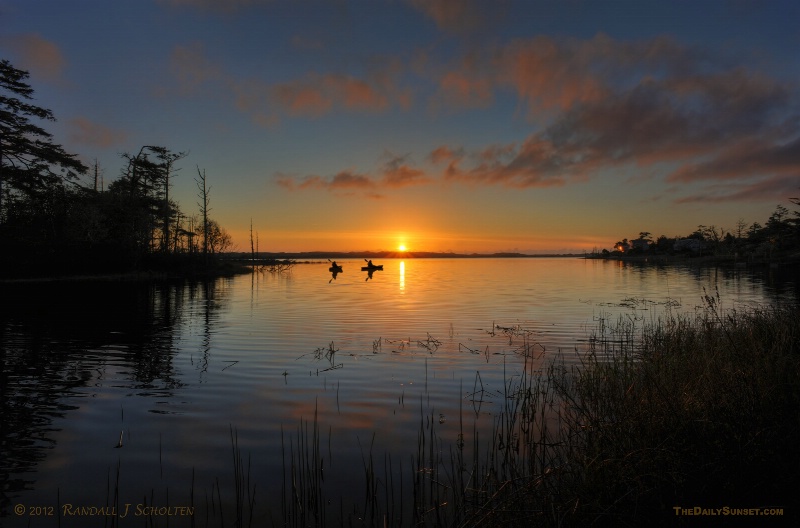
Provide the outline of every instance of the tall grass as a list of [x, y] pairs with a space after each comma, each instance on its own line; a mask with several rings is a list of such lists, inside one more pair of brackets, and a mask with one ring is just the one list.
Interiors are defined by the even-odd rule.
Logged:
[[584, 520], [607, 520], [632, 525], [654, 514], [668, 515], [675, 506], [785, 507], [793, 504], [800, 466], [800, 411], [800, 310], [792, 305], [721, 311], [718, 296], [705, 295], [705, 310], [692, 316], [676, 316], [637, 329], [632, 321], [621, 320], [611, 334], [622, 339], [595, 339], [583, 363], [569, 374], [569, 382], [557, 387], [558, 396], [565, 402], [564, 423], [569, 439], [570, 474], [561, 485], [573, 495], [576, 505], [572, 518]]
[[[657, 518], [667, 523], [675, 520], [673, 507], [785, 508], [791, 516], [800, 473], [800, 308], [791, 305], [721, 311], [718, 297], [706, 295], [704, 309], [693, 315], [670, 315], [664, 320], [646, 322], [622, 316], [614, 325], [602, 320], [585, 350], [576, 350], [581, 362], [570, 367], [560, 355], [543, 368], [527, 336], [517, 352], [524, 358], [521, 374], [506, 377], [501, 408], [490, 431], [465, 426], [462, 408], [458, 439], [438, 437], [434, 412], [426, 413], [421, 405], [417, 450], [410, 464], [411, 478], [403, 480], [403, 464], [386, 454], [382, 473], [373, 458], [371, 444], [366, 455], [362, 449], [365, 497], [362, 509], [350, 510], [334, 523], [361, 526], [637, 526]], [[291, 504], [284, 513], [284, 525], [326, 525], [330, 519], [325, 513], [316, 415], [312, 432], [301, 425], [297, 444], [290, 446]], [[473, 407], [480, 409], [480, 375], [476, 375]]]

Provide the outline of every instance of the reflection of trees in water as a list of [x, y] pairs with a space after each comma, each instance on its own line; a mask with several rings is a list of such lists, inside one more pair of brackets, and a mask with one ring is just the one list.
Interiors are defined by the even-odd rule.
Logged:
[[[713, 285], [725, 282], [740, 285], [746, 284], [755, 291], [763, 292], [764, 297], [773, 302], [779, 302], [783, 300], [791, 300], [795, 302], [800, 302], [800, 266], [795, 265], [738, 267], [734, 266], [700, 265], [679, 265], [654, 262], [624, 261], [619, 261], [620, 268], [630, 268], [637, 272], [643, 282], [648, 281], [647, 276], [652, 273], [658, 275], [678, 270], [690, 277], [700, 286]], [[685, 299], [685, 301], [697, 301]]]
[[[158, 285], [130, 282], [71, 282], [4, 285], [0, 292], [4, 301], [0, 305], [0, 453], [0, 514], [7, 515], [11, 499], [16, 492], [33, 487], [36, 463], [46, 457], [46, 449], [55, 447], [51, 435], [53, 420], [64, 416], [77, 407], [63, 403], [64, 398], [83, 392], [94, 383], [102, 384], [104, 379], [126, 380], [141, 395], [169, 396], [182, 385], [180, 374], [173, 363], [180, 331], [180, 322], [186, 318], [202, 321], [202, 331], [210, 343], [214, 313], [221, 305], [213, 283], [186, 284], [180, 283]], [[195, 313], [190, 313], [189, 306], [195, 307]], [[210, 347], [207, 343], [205, 362]]]
[[212, 329], [217, 320], [218, 314], [225, 301], [225, 290], [219, 291], [220, 286], [226, 284], [225, 278], [218, 281], [197, 282], [186, 286], [186, 295], [193, 305], [199, 307], [191, 317], [192, 322], [201, 324], [201, 329], [197, 332], [201, 337], [199, 350], [200, 357], [195, 367], [200, 371], [199, 382], [204, 382], [207, 372], [210, 358]]

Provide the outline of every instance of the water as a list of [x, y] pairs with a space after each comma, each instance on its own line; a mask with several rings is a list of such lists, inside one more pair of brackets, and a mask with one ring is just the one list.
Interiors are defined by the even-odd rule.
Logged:
[[[521, 374], [525, 351], [542, 365], [559, 351], [575, 362], [601, 319], [612, 321], [621, 316], [652, 323], [667, 314], [700, 310], [704, 294], [718, 295], [726, 309], [798, 299], [797, 277], [710, 268], [659, 267], [577, 259], [391, 259], [369, 277], [358, 260], [341, 262], [345, 271], [333, 278], [326, 263], [296, 265], [289, 273], [245, 275], [206, 283], [150, 284], [103, 282], [33, 283], [1, 286], [0, 349], [2, 356], [2, 526], [140, 526], [142, 505], [174, 508], [148, 518], [151, 526], [191, 526], [180, 507], [195, 507], [194, 525], [233, 525], [235, 497], [233, 435], [255, 491], [254, 526], [280, 524], [287, 496], [284, 477], [292, 454], [308, 451], [298, 430], [312, 432], [316, 415], [319, 448], [326, 477], [324, 490], [331, 512], [352, 511], [363, 505], [365, 464], [372, 458], [410, 469], [421, 427], [434, 427], [442, 441], [455, 443], [463, 424], [488, 428], [503, 403], [504, 382]], [[123, 519], [102, 515], [110, 504], [129, 509]]]

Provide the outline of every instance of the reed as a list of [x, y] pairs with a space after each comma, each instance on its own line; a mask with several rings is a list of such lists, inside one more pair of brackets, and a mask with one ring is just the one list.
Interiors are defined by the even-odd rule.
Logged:
[[230, 430], [234, 472], [235, 504], [235, 516], [234, 527], [241, 528], [252, 525], [254, 513], [256, 486], [250, 483], [251, 466], [249, 455], [246, 470], [243, 462], [241, 452], [238, 443], [238, 432], [231, 425]]
[[[437, 431], [442, 416], [421, 400], [416, 453], [412, 458], [410, 482], [402, 480], [403, 467], [386, 454], [382, 479], [373, 459], [373, 444], [362, 452], [365, 499], [361, 508], [340, 511], [339, 523], [375, 526], [568, 526], [605, 525], [634, 526], [653, 519], [674, 520], [674, 506], [688, 505], [785, 508], [795, 503], [792, 494], [798, 483], [800, 430], [800, 310], [795, 306], [757, 307], [744, 310], [721, 311], [718, 296], [705, 295], [703, 308], [695, 314], [648, 321], [636, 317], [600, 318], [586, 350], [575, 350], [581, 363], [569, 367], [563, 351], [542, 366], [542, 347], [520, 328], [493, 325], [492, 332], [510, 340], [522, 339], [515, 350], [523, 365], [517, 374], [505, 373], [504, 388], [488, 392], [478, 372], [467, 396], [477, 416], [486, 400], [495, 406], [494, 421], [490, 431], [466, 426], [460, 405], [458, 438], [440, 438]], [[293, 493], [304, 498], [323, 491], [315, 479], [316, 462], [302, 464], [306, 478]], [[315, 433], [292, 460], [315, 459], [319, 441]], [[287, 525], [326, 524], [323, 516], [293, 518]]]
[[607, 339], [594, 340], [583, 364], [572, 372], [568, 383], [558, 387], [558, 394], [567, 403], [566, 429], [571, 435], [570, 461], [573, 473], [567, 487], [582, 499], [574, 515], [627, 523], [643, 519], [647, 512], [664, 512], [679, 504], [705, 504], [709, 507], [730, 505], [785, 506], [794, 502], [788, 491], [797, 487], [800, 461], [795, 447], [800, 439], [800, 415], [796, 412], [800, 401], [800, 310], [795, 306], [780, 306], [721, 311], [718, 295], [705, 295], [703, 310], [693, 316], [673, 316], [662, 322], [635, 327], [632, 321], [620, 320]]

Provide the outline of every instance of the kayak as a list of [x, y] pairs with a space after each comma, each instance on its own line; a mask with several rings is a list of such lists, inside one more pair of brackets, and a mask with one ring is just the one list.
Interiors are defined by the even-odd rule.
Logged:
[[333, 266], [329, 267], [329, 271], [332, 272], [338, 273], [343, 271], [343, 267], [339, 265], [335, 266]]
[[375, 265], [373, 266], [366, 266], [361, 268], [362, 271], [368, 271], [383, 270], [383, 265]]

